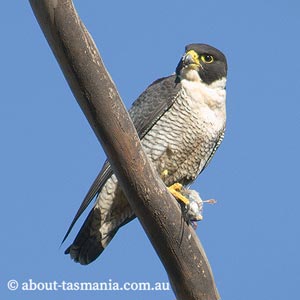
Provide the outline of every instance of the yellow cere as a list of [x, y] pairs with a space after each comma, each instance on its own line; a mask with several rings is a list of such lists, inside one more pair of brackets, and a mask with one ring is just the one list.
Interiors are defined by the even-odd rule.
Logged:
[[200, 64], [199, 57], [199, 56], [196, 51], [193, 50], [189, 50], [187, 53], [187, 55], [191, 55], [196, 65], [197, 63], [198, 65]]

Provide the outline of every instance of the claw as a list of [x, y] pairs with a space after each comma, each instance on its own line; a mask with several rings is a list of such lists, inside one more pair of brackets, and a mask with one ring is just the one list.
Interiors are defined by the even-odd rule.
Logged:
[[169, 173], [167, 169], [166, 168], [163, 172], [162, 170], [161, 177], [164, 178], [169, 174], [167, 173]]
[[182, 190], [182, 185], [180, 183], [176, 183], [167, 188], [173, 196], [178, 200], [179, 200], [185, 204], [185, 205], [189, 205], [190, 201], [184, 196], [179, 192]]

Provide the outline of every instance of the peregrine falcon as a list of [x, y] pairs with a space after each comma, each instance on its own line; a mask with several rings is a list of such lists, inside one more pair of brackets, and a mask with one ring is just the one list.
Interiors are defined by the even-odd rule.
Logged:
[[[175, 74], [156, 80], [144, 91], [134, 103], [129, 112], [131, 118], [139, 136], [144, 150], [167, 187], [173, 192], [172, 186], [179, 184], [185, 187], [189, 186], [204, 169], [208, 164], [222, 141], [224, 135], [226, 119], [226, 86], [227, 64], [224, 54], [214, 47], [204, 44], [191, 44], [185, 47], [185, 52], [177, 66]], [[69, 254], [74, 261], [84, 265], [93, 262], [103, 251], [117, 232], [119, 228], [135, 218], [134, 213], [122, 191], [108, 161], [106, 161], [83, 201], [66, 234], [63, 241], [65, 240], [75, 223], [94, 197], [96, 197], [95, 203], [84, 223], [72, 244], [66, 249], [65, 254]], [[189, 202], [184, 196], [182, 201]]]

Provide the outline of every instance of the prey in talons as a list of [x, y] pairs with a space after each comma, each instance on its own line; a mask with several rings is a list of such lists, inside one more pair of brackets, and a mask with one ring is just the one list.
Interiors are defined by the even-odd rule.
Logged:
[[[203, 220], [203, 204], [206, 203], [211, 204], [215, 204], [217, 200], [213, 199], [203, 200], [202, 199], [197, 191], [185, 188], [180, 184], [175, 184], [168, 188], [168, 189], [172, 188], [170, 192], [172, 193], [174, 197], [178, 200], [181, 205], [185, 221], [192, 225], [195, 230], [197, 227], [197, 222]], [[171, 192], [175, 191], [176, 193]]]

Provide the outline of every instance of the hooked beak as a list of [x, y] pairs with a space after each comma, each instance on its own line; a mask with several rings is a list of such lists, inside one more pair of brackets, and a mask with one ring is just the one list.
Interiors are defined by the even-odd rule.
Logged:
[[200, 65], [199, 57], [197, 53], [193, 50], [191, 50], [184, 54], [176, 68], [176, 75], [179, 76], [181, 71], [184, 69], [189, 68], [194, 69], [198, 69]]

